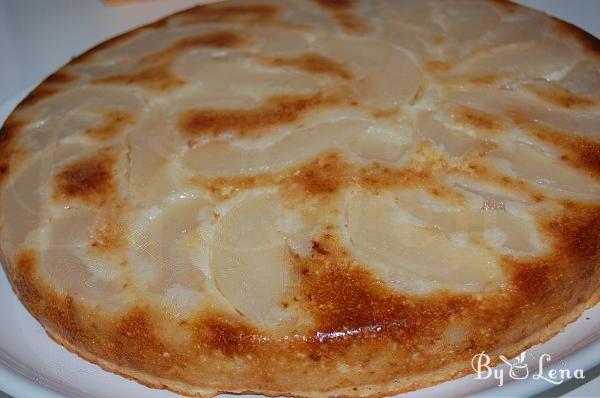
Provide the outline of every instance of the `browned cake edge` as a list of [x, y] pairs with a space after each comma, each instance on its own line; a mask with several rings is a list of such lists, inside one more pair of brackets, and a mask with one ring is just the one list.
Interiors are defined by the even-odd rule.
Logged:
[[[320, 391], [295, 391], [293, 395], [288, 392], [263, 390], [257, 391], [217, 391], [207, 388], [201, 388], [156, 377], [129, 368], [118, 366], [95, 356], [69, 343], [62, 335], [60, 330], [53, 330], [40, 321], [49, 337], [82, 358], [97, 365], [106, 370], [153, 388], [170, 390], [184, 395], [210, 397], [224, 392], [238, 394], [262, 394], [270, 396], [325, 397], [332, 396], [357, 396], [380, 397], [411, 391], [430, 386], [449, 380], [458, 378], [473, 372], [469, 362], [465, 361], [457, 362], [438, 371], [386, 385], [364, 386], [355, 391], [347, 389]], [[70, 81], [69, 75], [60, 69], [49, 76], [24, 98], [5, 121], [0, 131], [0, 186], [10, 173], [12, 159], [11, 144], [19, 133], [18, 111], [59, 92], [61, 84]], [[537, 344], [544, 343], [563, 330], [568, 324], [573, 322], [586, 310], [600, 303], [600, 292], [597, 288], [588, 299], [575, 305], [570, 312], [557, 318], [543, 329], [514, 344], [496, 350], [510, 358]], [[557, 24], [559, 34], [572, 37], [584, 45], [593, 54], [600, 56], [600, 40], [582, 29], [558, 18], [551, 17]], [[96, 52], [106, 49], [144, 30], [162, 26], [172, 15], [116, 36], [75, 57], [71, 62], [77, 62], [91, 56]], [[35, 308], [36, 303], [29, 300], [26, 294], [18, 289], [13, 278], [9, 278], [12, 287], [30, 313], [37, 319]], [[507, 0], [489, 0], [506, 7], [527, 8]], [[0, 248], [0, 258], [4, 268], [8, 271], [10, 263]]]
[[[473, 373], [470, 361], [459, 362], [447, 367], [441, 372], [434, 372], [430, 374], [419, 375], [418, 382], [411, 378], [407, 380], [401, 380], [391, 385], [362, 387], [355, 391], [351, 391], [347, 389], [320, 391], [299, 391], [292, 394], [288, 392], [276, 391], [253, 391], [249, 390], [229, 391], [217, 391], [210, 389], [204, 389], [166, 379], [154, 377], [132, 369], [120, 367], [95, 356], [71, 344], [55, 332], [44, 326], [46, 333], [56, 342], [67, 348], [71, 352], [90, 362], [95, 364], [106, 370], [154, 389], [165, 389], [186, 396], [211, 398], [222, 393], [235, 394], [255, 394], [273, 397], [285, 396], [301, 398], [307, 397], [314, 398], [354, 396], [376, 398], [390, 396], [433, 386], [442, 382], [453, 380]], [[509, 359], [517, 356], [522, 352], [538, 344], [544, 343], [562, 331], [571, 323], [577, 320], [582, 313], [600, 303], [600, 292], [597, 293], [587, 301], [578, 305], [569, 313], [557, 319], [550, 324], [546, 328], [518, 343], [497, 350]], [[494, 360], [491, 365], [497, 365], [501, 360]]]

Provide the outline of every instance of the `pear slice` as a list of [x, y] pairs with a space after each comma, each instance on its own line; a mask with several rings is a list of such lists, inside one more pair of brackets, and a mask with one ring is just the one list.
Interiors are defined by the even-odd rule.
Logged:
[[482, 291], [498, 288], [504, 280], [498, 257], [491, 250], [462, 240], [425, 223], [406, 210], [401, 208], [391, 199], [368, 193], [359, 192], [351, 196], [346, 206], [347, 230], [350, 247], [356, 258], [364, 264], [373, 268], [382, 279], [395, 289], [414, 294], [424, 294], [434, 290], [445, 289], [456, 291]]
[[276, 194], [271, 192], [252, 192], [235, 201], [221, 216], [219, 226], [213, 238], [210, 268], [217, 287], [228, 302], [240, 313], [255, 322], [270, 324], [276, 323], [285, 316], [280, 306], [291, 279], [291, 269], [284, 237], [276, 231], [277, 219], [283, 215], [283, 209]]

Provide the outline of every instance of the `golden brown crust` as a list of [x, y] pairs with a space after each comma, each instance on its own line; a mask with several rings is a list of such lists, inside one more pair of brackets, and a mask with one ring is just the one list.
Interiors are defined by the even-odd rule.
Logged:
[[[319, 322], [313, 339], [288, 344], [283, 358], [301, 353], [314, 361], [334, 361], [357, 344], [369, 354], [388, 346], [389, 340], [398, 342], [400, 356], [404, 349], [412, 354], [416, 348], [429, 344], [438, 344], [439, 331], [451, 320], [472, 318], [481, 328], [473, 329], [460, 354], [454, 352], [450, 358], [468, 358], [481, 349], [494, 350], [496, 342], [507, 341], [504, 336], [514, 333], [507, 325], [524, 323], [519, 320], [543, 317], [544, 321], [551, 322], [560, 317], [567, 302], [587, 303], [597, 291], [599, 246], [596, 232], [600, 224], [599, 207], [584, 207], [567, 202], [567, 214], [547, 222], [547, 228], [554, 238], [556, 249], [550, 257], [537, 259], [527, 264], [507, 264], [508, 269], [515, 269], [512, 279], [516, 290], [505, 293], [499, 309], [497, 299], [476, 300], [468, 295], [433, 296], [423, 299], [415, 299], [387, 291], [363, 269], [356, 267], [331, 236], [327, 234], [313, 244], [313, 253], [308, 259], [298, 259], [297, 268], [302, 280], [302, 302], [315, 312]], [[71, 344], [120, 366], [159, 374], [181, 361], [186, 363], [190, 347], [168, 347], [157, 337], [152, 319], [158, 315], [148, 308], [131, 310], [119, 320], [102, 322], [98, 319], [91, 325], [79, 315], [79, 310], [71, 298], [52, 295], [35, 275], [37, 264], [35, 252], [27, 251], [18, 256], [13, 282], [22, 299], [50, 330], [61, 330], [61, 336]], [[258, 361], [265, 360], [265, 350], [279, 350], [275, 347], [267, 348], [257, 345], [258, 333], [249, 326], [218, 314], [210, 315], [204, 314], [191, 329], [201, 343], [200, 352], [217, 350], [227, 357], [253, 353]], [[410, 363], [410, 373], [427, 370], [431, 362], [425, 359]], [[360, 331], [359, 335], [353, 332], [343, 338], [331, 337], [340, 330]], [[100, 343], [96, 341], [99, 326], [104, 337]], [[539, 313], [538, 306], [553, 310]], [[523, 330], [524, 336], [534, 332]], [[397, 366], [409, 366], [401, 361]], [[369, 361], [370, 354], [361, 361]]]
[[588, 32], [568, 22], [552, 17], [553, 21], [554, 21], [556, 30], [559, 34], [567, 37], [576, 39], [582, 46], [592, 54], [596, 55], [600, 54], [600, 40]]
[[502, 119], [488, 113], [475, 109], [464, 107], [462, 107], [455, 110], [455, 117], [458, 122], [469, 126], [480, 131], [484, 131], [489, 134], [497, 133], [506, 129], [506, 127]]
[[[99, 366], [103, 369], [155, 389], [167, 389], [187, 396], [208, 397], [213, 397], [223, 393], [244, 394], [259, 394], [271, 397], [288, 396], [301, 398], [310, 396], [317, 397], [324, 397], [334, 395], [354, 395], [367, 396], [371, 398], [377, 398], [395, 395], [431, 386], [443, 381], [455, 379], [470, 374], [472, 370], [470, 365], [455, 368], [431, 378], [424, 377], [417, 379], [401, 381], [383, 388], [373, 389], [362, 389], [356, 388], [325, 392], [321, 391], [306, 391], [294, 394], [263, 390], [238, 390], [234, 391], [206, 389], [154, 377], [150, 377], [146, 374], [130, 369], [119, 367], [109, 362], [95, 356], [71, 344], [61, 336], [49, 329], [45, 329], [49, 336], [54, 340], [79, 356]], [[515, 357], [526, 348], [546, 341], [553, 337], [569, 324], [577, 319], [577, 315], [569, 314], [559, 318], [547, 326], [547, 328], [531, 336], [526, 340], [510, 346], [499, 348], [497, 352], [503, 352], [509, 358]], [[577, 305], [574, 313], [578, 314], [600, 302], [600, 296], [596, 295], [587, 302], [582, 302]], [[491, 364], [498, 364], [499, 359], [495, 359]]]
[[9, 117], [4, 123], [0, 131], [0, 184], [2, 184], [9, 174], [12, 161], [16, 151], [15, 144], [15, 139], [19, 133], [27, 123], [23, 120], [19, 120], [14, 117]]
[[559, 107], [570, 109], [584, 109], [593, 107], [597, 101], [593, 96], [576, 95], [564, 88], [557, 86], [547, 86], [529, 85], [528, 88], [531, 92], [538, 96]]
[[155, 90], [162, 91], [168, 90], [183, 85], [185, 82], [172, 74], [171, 69], [172, 65], [178, 54], [186, 50], [194, 48], [232, 48], [242, 46], [246, 41], [238, 35], [234, 33], [226, 31], [215, 31], [200, 35], [181, 39], [169, 47], [145, 58], [140, 62], [144, 65], [148, 65], [133, 73], [129, 74], [110, 75], [95, 79], [91, 82], [98, 84], [133, 85], [138, 85]]
[[232, 357], [249, 354], [256, 351], [260, 338], [259, 332], [247, 324], [234, 320], [228, 318], [218, 314], [209, 314], [203, 315], [194, 328], [194, 336], [196, 340], [210, 351], [217, 351], [228, 357]]
[[[519, 290], [511, 293], [512, 299], [503, 302], [512, 310], [495, 308], [493, 301], [487, 310], [476, 312], [477, 319], [484, 328], [474, 330], [477, 334], [465, 348], [465, 359], [483, 347], [512, 356], [534, 343], [545, 341], [576, 318], [575, 314], [598, 303], [598, 268], [587, 260], [599, 258], [600, 250], [595, 230], [598, 226], [598, 208], [583, 208], [575, 206], [567, 216], [549, 222], [548, 227], [564, 255], [564, 260], [538, 260], [514, 273], [513, 279]], [[34, 251], [25, 251], [17, 257], [12, 282], [21, 299], [36, 318], [40, 319], [50, 335], [71, 350], [111, 371], [130, 377], [156, 388], [166, 388], [190, 395], [207, 396], [217, 395], [217, 391], [163, 378], [149, 377], [148, 374], [166, 374], [176, 363], [184, 363], [196, 353], [185, 351], [198, 345], [171, 350], [158, 339], [152, 321], [155, 312], [149, 308], [132, 310], [120, 319], [111, 321], [79, 316], [80, 310], [70, 297], [62, 297], [51, 292], [35, 275], [38, 260]], [[313, 248], [314, 253], [309, 260], [297, 263], [299, 271], [305, 279], [303, 292], [312, 296], [305, 304], [313, 307], [324, 326], [334, 329], [336, 324], [381, 325], [381, 328], [367, 328], [358, 341], [368, 347], [366, 360], [373, 355], [386, 336], [393, 336], [400, 347], [414, 349], [422, 341], [429, 341], [436, 336], [436, 327], [481, 305], [487, 306], [470, 298], [448, 297], [448, 303], [430, 298], [419, 304], [412, 300], [387, 293], [365, 272], [349, 265], [329, 236], [324, 236]], [[228, 357], [250, 352], [259, 357], [265, 352], [257, 348], [254, 331], [221, 315], [202, 315], [198, 326], [192, 327], [203, 348], [216, 349]], [[334, 359], [357, 343], [353, 336], [342, 339], [327, 338], [327, 331], [321, 327], [314, 340], [286, 346], [280, 360], [302, 353], [317, 362]], [[512, 332], [505, 327], [512, 322], [502, 317], [508, 314], [513, 319], [534, 319], [542, 315], [550, 326], [535, 330], [522, 332], [527, 339], [520, 337], [506, 347], [494, 347], [494, 341], [502, 341], [502, 335]], [[406, 383], [400, 381], [376, 392], [360, 393], [365, 396], [379, 396], [413, 390], [435, 383], [436, 379], [410, 380]], [[445, 379], [458, 377], [470, 371], [468, 363], [438, 377]], [[561, 315], [565, 300], [576, 303], [577, 312]], [[302, 390], [296, 396], [323, 396], [333, 392]], [[432, 362], [422, 360], [411, 362], [410, 367], [427, 369]], [[266, 386], [258, 392], [274, 395], [286, 394], [285, 390], [275, 390]], [[561, 272], [548, 274], [541, 270], [551, 265], [561, 267]], [[554, 311], [540, 314], [535, 308], [541, 305]], [[372, 313], [365, 303], [376, 304], [377, 312]], [[325, 266], [326, 273], [316, 272], [318, 265]], [[574, 285], [580, 294], [570, 297]], [[580, 289], [582, 281], [586, 281], [585, 293]], [[236, 390], [222, 390], [234, 392], [249, 392]], [[373, 315], [382, 323], [374, 322]], [[483, 341], [477, 342], [478, 335]]]
[[309, 72], [319, 74], [327, 74], [340, 77], [345, 80], [350, 80], [352, 76], [348, 69], [343, 65], [330, 58], [325, 57], [319, 54], [311, 53], [298, 56], [285, 58], [286, 57], [281, 57], [267, 58], [262, 61], [267, 65], [275, 67], [290, 66]]
[[429, 72], [434, 73], [443, 73], [447, 72], [451, 70], [452, 66], [449, 62], [439, 61], [433, 60], [431, 61], [426, 62], [425, 67]]
[[[29, 248], [3, 261], [18, 296], [54, 339], [72, 351], [106, 369], [156, 388], [167, 388], [187, 395], [212, 396], [222, 391], [304, 396], [381, 396], [420, 388], [470, 373], [469, 357], [482, 350], [512, 356], [532, 345], [549, 339], [599, 300], [600, 276], [600, 206], [565, 200], [557, 213], [539, 215], [552, 253], [518, 260], [506, 255], [502, 266], [509, 278], [508, 288], [482, 298], [466, 293], [441, 292], [425, 297], [414, 297], [389, 289], [377, 276], [353, 258], [335, 233], [328, 231], [313, 240], [307, 258], [291, 254], [298, 285], [286, 305], [297, 305], [313, 316], [316, 322], [298, 338], [285, 340], [235, 314], [207, 310], [176, 323], [186, 338], [171, 342], [160, 307], [136, 306], [116, 317], [56, 291], [40, 277], [41, 254]], [[352, 186], [378, 193], [393, 187], [422, 187], [436, 197], [457, 198], [462, 195], [439, 182], [435, 167], [449, 168], [444, 157], [398, 169], [375, 162], [366, 167], [358, 167], [337, 151], [327, 151], [295, 168], [279, 173], [242, 177], [194, 178], [195, 182], [226, 198], [253, 188], [277, 184], [290, 201], [318, 199], [323, 206], [333, 205], [331, 198]], [[54, 199], [100, 209], [104, 212], [94, 227], [92, 249], [102, 253], [126, 250], [128, 243], [120, 227], [127, 204], [116, 201], [115, 158], [109, 150], [67, 164], [54, 179]], [[192, 138], [217, 137], [233, 131], [243, 138], [261, 138], [269, 128], [297, 123], [308, 113], [328, 106], [351, 103], [344, 95], [272, 95], [258, 109], [187, 109], [179, 119], [179, 129]], [[186, 84], [170, 70], [176, 56], [192, 48], [241, 48], [250, 42], [247, 38], [222, 30], [182, 39], [144, 59], [148, 65], [132, 74], [113, 75], [94, 80], [97, 85], [135, 85], [163, 92]], [[175, 15], [187, 24], [225, 22], [258, 24], [272, 22], [281, 12], [275, 5], [205, 5]], [[595, 140], [534, 126], [530, 133], [564, 153], [562, 160], [598, 178], [600, 150]], [[327, 74], [348, 82], [355, 78], [351, 68], [331, 58], [309, 53], [290, 57], [260, 57], [268, 66], [293, 68], [318, 75]], [[534, 202], [547, 201], [547, 196], [517, 178], [497, 175], [475, 162], [453, 169], [458, 174], [467, 174], [531, 196]], [[19, 107], [17, 114], [60, 93], [64, 87], [81, 79], [71, 71], [62, 70], [48, 77]], [[15, 138], [26, 124], [23, 118], [10, 117], [0, 132], [0, 179], [13, 174]], [[457, 108], [456, 121], [485, 134], [505, 131], [508, 121], [477, 109]], [[350, 33], [370, 32], [371, 27], [353, 13], [356, 1], [317, 1]], [[106, 124], [83, 131], [98, 141], [116, 138], [138, 119], [127, 111], [106, 111]], [[588, 109], [596, 104], [595, 100], [559, 89], [533, 93], [564, 109]], [[102, 43], [72, 62], [89, 63], [97, 53], [125, 42], [145, 29], [158, 29], [170, 21], [166, 19]], [[580, 41], [591, 51], [598, 52], [598, 40], [563, 22], [558, 30]], [[467, 338], [453, 345], [443, 339], [447, 326], [459, 324], [469, 331]], [[431, 73], [450, 73], [452, 64], [434, 60], [427, 65]], [[393, 118], [401, 114], [396, 107], [372, 112], [376, 118]], [[509, 2], [495, 1], [504, 11], [517, 12], [519, 7]], [[477, 77], [475, 83], [494, 84], [498, 76]], [[426, 144], [416, 156], [430, 157], [433, 150]], [[345, 366], [352, 370], [348, 377], [334, 370]], [[232, 370], [237, 360], [245, 363], [241, 369]], [[323, 369], [332, 373], [323, 381]]]
[[46, 78], [45, 82], [48, 84], [64, 84], [71, 83], [75, 82], [78, 78], [75, 76], [65, 71], [59, 70]]
[[356, 1], [354, 0], [315, 0], [316, 3], [325, 8], [337, 11], [346, 10], [350, 9], [355, 5]]
[[100, 205], [104, 203], [114, 196], [116, 192], [116, 184], [113, 174], [113, 170], [115, 163], [115, 158], [109, 152], [102, 152], [87, 158], [78, 160], [65, 166], [56, 177], [54, 193], [55, 200], [70, 201], [78, 201], [95, 205]]
[[355, 15], [349, 13], [343, 12], [338, 12], [334, 14], [335, 19], [345, 32], [357, 35], [363, 35], [371, 32], [373, 28], [363, 19]]
[[600, 177], [600, 143], [595, 140], [582, 137], [575, 137], [571, 135], [552, 130], [542, 126], [529, 126], [528, 129], [538, 138], [553, 145], [563, 151], [561, 159], [567, 162], [577, 168], [584, 169], [596, 177]]
[[504, 11], [511, 13], [513, 13], [517, 11], [521, 6], [518, 4], [510, 0], [491, 0], [491, 2], [500, 8]]
[[22, 101], [19, 106], [22, 107], [28, 107], [36, 104], [57, 94], [59, 91], [58, 89], [49, 87], [42, 85], [40, 85], [27, 95]]
[[166, 91], [176, 87], [181, 86], [186, 82], [173, 76], [169, 70], [168, 65], [162, 64], [153, 66], [150, 66], [132, 74], [116, 75], [99, 78], [94, 80], [93, 83], [97, 84], [136, 85], [159, 91]]
[[[128, 245], [127, 232], [127, 221], [124, 216], [126, 209], [126, 205], [115, 200], [112, 205], [102, 210], [94, 227], [90, 244], [93, 251], [99, 254], [112, 254], [126, 250]], [[126, 265], [126, 261], [121, 262], [122, 267]]]
[[368, 22], [359, 16], [353, 14], [351, 11], [356, 5], [356, 0], [314, 0], [319, 6], [330, 12], [340, 27], [346, 32], [357, 35], [366, 34], [372, 31], [372, 28]]
[[129, 112], [121, 110], [113, 110], [104, 112], [103, 115], [107, 121], [100, 127], [86, 129], [85, 134], [93, 138], [101, 140], [109, 140], [122, 133], [125, 128], [133, 124], [136, 119], [135, 115]]
[[178, 55], [190, 49], [199, 48], [233, 48], [240, 47], [246, 44], [246, 40], [236, 33], [223, 30], [219, 30], [198, 35], [180, 39], [165, 49], [154, 53], [145, 57], [142, 62], [148, 63], [163, 62], [169, 64], [173, 62]]
[[216, 136], [226, 133], [235, 132], [241, 137], [253, 137], [260, 136], [269, 127], [284, 125], [297, 121], [305, 114], [316, 109], [341, 102], [339, 97], [319, 93], [307, 95], [279, 95], [270, 97], [259, 108], [247, 110], [243, 109], [226, 109], [222, 110], [214, 109], [188, 109], [181, 115], [178, 125], [182, 132], [192, 137], [205, 136]]
[[174, 15], [182, 15], [186, 23], [190, 24], [218, 22], [236, 22], [240, 21], [254, 23], [262, 23], [270, 21], [279, 13], [279, 9], [275, 6], [268, 4], [249, 4], [247, 5], [204, 5], [189, 9]]

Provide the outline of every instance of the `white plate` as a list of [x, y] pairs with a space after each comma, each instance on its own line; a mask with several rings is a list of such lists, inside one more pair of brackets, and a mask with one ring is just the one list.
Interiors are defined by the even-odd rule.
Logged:
[[[21, 304], [12, 290], [4, 273], [0, 271], [0, 315], [3, 325], [0, 329], [0, 389], [16, 398], [56, 398], [60, 397], [111, 398], [117, 397], [138, 398], [157, 398], [178, 397], [178, 395], [165, 391], [151, 389], [116, 375], [104, 371], [99, 367], [81, 359], [50, 339], [38, 323]], [[543, 379], [534, 380], [531, 375], [536, 372], [539, 355], [549, 353], [553, 361], [547, 368], [579, 369], [588, 370], [600, 363], [600, 304], [581, 316], [579, 320], [568, 326], [566, 330], [544, 344], [533, 347], [526, 353], [531, 376], [525, 380], [511, 381], [507, 377], [505, 386], [497, 387], [498, 383], [495, 379], [476, 380], [473, 375], [400, 396], [405, 398], [454, 397], [468, 395], [505, 397], [510, 396], [521, 397], [534, 395], [554, 386]], [[21, 99], [27, 94], [28, 90], [6, 102], [0, 104], [0, 122], [4, 120]]]

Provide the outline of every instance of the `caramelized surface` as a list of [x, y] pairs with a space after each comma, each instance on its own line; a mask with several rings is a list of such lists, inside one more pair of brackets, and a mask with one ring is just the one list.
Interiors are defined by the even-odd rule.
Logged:
[[227, 1], [194, 8], [100, 44], [50, 76], [24, 100], [5, 123], [0, 136], [0, 239], [5, 268], [22, 300], [56, 340], [106, 368], [152, 385], [190, 394], [254, 391], [271, 394], [364, 396], [411, 390], [468, 372], [471, 355], [483, 351], [510, 356], [552, 335], [598, 299], [600, 283], [600, 55], [596, 39], [565, 23], [505, 1], [429, 0]]

